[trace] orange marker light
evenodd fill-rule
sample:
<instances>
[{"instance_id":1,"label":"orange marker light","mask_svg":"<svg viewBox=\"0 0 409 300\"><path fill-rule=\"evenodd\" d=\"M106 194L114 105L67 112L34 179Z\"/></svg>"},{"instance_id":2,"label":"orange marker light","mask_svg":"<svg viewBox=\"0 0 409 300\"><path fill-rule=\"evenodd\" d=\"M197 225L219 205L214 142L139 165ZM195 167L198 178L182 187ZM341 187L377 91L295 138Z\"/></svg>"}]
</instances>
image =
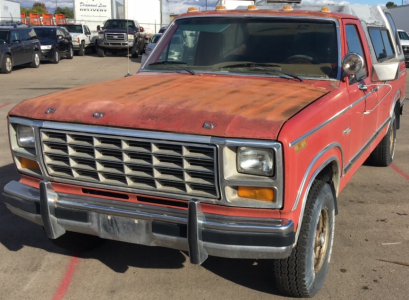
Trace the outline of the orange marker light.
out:
<instances>
[{"instance_id":1,"label":"orange marker light","mask_svg":"<svg viewBox=\"0 0 409 300\"><path fill-rule=\"evenodd\" d=\"M226 10L226 7L224 6L216 6L216 11L222 11Z\"/></svg>"},{"instance_id":2,"label":"orange marker light","mask_svg":"<svg viewBox=\"0 0 409 300\"><path fill-rule=\"evenodd\" d=\"M21 157L20 160L20 162L21 168L25 169L36 170L40 170L40 168L37 162L26 158Z\"/></svg>"},{"instance_id":3,"label":"orange marker light","mask_svg":"<svg viewBox=\"0 0 409 300\"><path fill-rule=\"evenodd\" d=\"M326 13L330 13L331 12L329 8L330 7L322 7L321 10L321 12Z\"/></svg>"},{"instance_id":4,"label":"orange marker light","mask_svg":"<svg viewBox=\"0 0 409 300\"><path fill-rule=\"evenodd\" d=\"M200 10L198 8L194 7L189 7L187 11L188 13L193 12L197 12Z\"/></svg>"},{"instance_id":5,"label":"orange marker light","mask_svg":"<svg viewBox=\"0 0 409 300\"><path fill-rule=\"evenodd\" d=\"M288 5L284 5L286 6L283 6L283 11L292 11L293 10L292 6Z\"/></svg>"},{"instance_id":6,"label":"orange marker light","mask_svg":"<svg viewBox=\"0 0 409 300\"><path fill-rule=\"evenodd\" d=\"M258 7L255 5L249 5L247 9L250 10L258 10Z\"/></svg>"},{"instance_id":7,"label":"orange marker light","mask_svg":"<svg viewBox=\"0 0 409 300\"><path fill-rule=\"evenodd\" d=\"M238 189L238 195L239 197L253 199L262 201L273 202L274 200L274 190L269 188L255 187L245 187L239 186Z\"/></svg>"}]
</instances>

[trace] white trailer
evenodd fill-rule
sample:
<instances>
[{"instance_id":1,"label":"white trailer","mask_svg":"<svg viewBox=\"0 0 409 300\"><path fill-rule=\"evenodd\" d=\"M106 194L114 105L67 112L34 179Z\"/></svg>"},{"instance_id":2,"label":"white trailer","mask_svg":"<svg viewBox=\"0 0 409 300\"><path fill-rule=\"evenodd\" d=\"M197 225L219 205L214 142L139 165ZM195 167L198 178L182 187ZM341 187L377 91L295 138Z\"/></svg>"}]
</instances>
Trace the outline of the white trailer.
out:
<instances>
[{"instance_id":1,"label":"white trailer","mask_svg":"<svg viewBox=\"0 0 409 300\"><path fill-rule=\"evenodd\" d=\"M0 23L7 22L17 22L21 21L20 3L18 2L7 0L0 0Z\"/></svg>"},{"instance_id":2,"label":"white trailer","mask_svg":"<svg viewBox=\"0 0 409 300\"><path fill-rule=\"evenodd\" d=\"M168 0L124 0L123 18L136 20L145 30L149 34L154 34L158 32L161 27L166 26L170 23L170 14Z\"/></svg>"},{"instance_id":3,"label":"white trailer","mask_svg":"<svg viewBox=\"0 0 409 300\"><path fill-rule=\"evenodd\" d=\"M98 25L102 27L105 21L109 19L132 19L137 21L145 30L149 34L157 33L161 27L166 26L170 23L170 13L168 0L100 0L96 1L92 0L74 0L74 21L77 23L87 24L91 30L96 30Z\"/></svg>"},{"instance_id":4,"label":"white trailer","mask_svg":"<svg viewBox=\"0 0 409 300\"><path fill-rule=\"evenodd\" d=\"M403 5L401 6L394 7L392 8L388 8L395 22L396 27L403 30L407 32L409 32L409 23L408 19L409 13L409 5Z\"/></svg>"}]
</instances>

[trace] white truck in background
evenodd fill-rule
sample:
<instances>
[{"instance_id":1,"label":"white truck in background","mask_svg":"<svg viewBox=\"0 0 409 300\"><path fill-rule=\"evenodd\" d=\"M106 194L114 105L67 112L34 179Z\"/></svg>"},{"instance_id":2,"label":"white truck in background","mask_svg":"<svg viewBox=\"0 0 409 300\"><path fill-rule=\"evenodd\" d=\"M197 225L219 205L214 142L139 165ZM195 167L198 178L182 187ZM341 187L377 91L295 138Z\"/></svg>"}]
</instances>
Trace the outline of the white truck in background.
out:
<instances>
[{"instance_id":1,"label":"white truck in background","mask_svg":"<svg viewBox=\"0 0 409 300\"><path fill-rule=\"evenodd\" d=\"M6 0L0 0L0 25L1 23L12 22L20 22L21 20L20 7L20 3L18 2Z\"/></svg>"},{"instance_id":2,"label":"white truck in background","mask_svg":"<svg viewBox=\"0 0 409 300\"><path fill-rule=\"evenodd\" d=\"M80 56L85 56L86 49L90 49L95 53L97 52L97 48L98 31L91 31L88 25L82 24L65 24L64 26L69 32L72 37L72 40L74 52Z\"/></svg>"}]
</instances>

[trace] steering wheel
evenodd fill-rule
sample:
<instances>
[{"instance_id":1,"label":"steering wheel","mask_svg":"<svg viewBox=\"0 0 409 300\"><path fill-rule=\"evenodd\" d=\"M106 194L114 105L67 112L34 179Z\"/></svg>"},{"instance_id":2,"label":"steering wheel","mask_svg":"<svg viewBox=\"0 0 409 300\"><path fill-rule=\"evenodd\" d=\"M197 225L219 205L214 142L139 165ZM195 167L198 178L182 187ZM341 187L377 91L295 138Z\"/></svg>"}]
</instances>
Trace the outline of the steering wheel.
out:
<instances>
[{"instance_id":1,"label":"steering wheel","mask_svg":"<svg viewBox=\"0 0 409 300\"><path fill-rule=\"evenodd\" d=\"M311 57L306 55L302 55L300 54L298 55L293 55L287 58L284 62L285 63L291 63L295 62L308 63L317 64L317 62Z\"/></svg>"}]
</instances>

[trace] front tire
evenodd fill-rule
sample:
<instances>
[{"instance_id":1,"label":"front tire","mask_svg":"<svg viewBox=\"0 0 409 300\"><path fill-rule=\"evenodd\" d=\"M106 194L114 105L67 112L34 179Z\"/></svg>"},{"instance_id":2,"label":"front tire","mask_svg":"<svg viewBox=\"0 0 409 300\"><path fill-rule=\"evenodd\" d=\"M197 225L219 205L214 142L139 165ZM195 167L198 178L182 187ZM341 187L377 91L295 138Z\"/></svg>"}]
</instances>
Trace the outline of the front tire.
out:
<instances>
[{"instance_id":1,"label":"front tire","mask_svg":"<svg viewBox=\"0 0 409 300\"><path fill-rule=\"evenodd\" d=\"M3 61L1 63L1 68L0 72L4 74L10 74L12 71L13 66L12 64L12 60L10 56L11 55L6 54L5 56L4 54Z\"/></svg>"},{"instance_id":2,"label":"front tire","mask_svg":"<svg viewBox=\"0 0 409 300\"><path fill-rule=\"evenodd\" d=\"M105 52L102 48L98 48L98 56L101 57L105 57Z\"/></svg>"},{"instance_id":3,"label":"front tire","mask_svg":"<svg viewBox=\"0 0 409 300\"><path fill-rule=\"evenodd\" d=\"M376 147L370 155L370 160L369 160L372 165L385 167L390 165L392 162L394 157L396 142L396 118L394 114L390 124L386 135Z\"/></svg>"},{"instance_id":4,"label":"front tire","mask_svg":"<svg viewBox=\"0 0 409 300\"><path fill-rule=\"evenodd\" d=\"M69 59L73 59L74 55L74 51L72 46L70 46L69 51L67 57Z\"/></svg>"},{"instance_id":5,"label":"front tire","mask_svg":"<svg viewBox=\"0 0 409 300\"><path fill-rule=\"evenodd\" d=\"M40 65L40 56L38 52L36 50L33 55L33 59L30 65L31 68L38 68Z\"/></svg>"},{"instance_id":6,"label":"front tire","mask_svg":"<svg viewBox=\"0 0 409 300\"><path fill-rule=\"evenodd\" d=\"M57 239L49 239L53 244L61 248L75 253L92 250L104 242L104 240L96 236L89 235L75 232L68 231Z\"/></svg>"},{"instance_id":7,"label":"front tire","mask_svg":"<svg viewBox=\"0 0 409 300\"><path fill-rule=\"evenodd\" d=\"M132 58L138 58L139 55L138 52L137 44L136 44L132 47L131 54Z\"/></svg>"},{"instance_id":8,"label":"front tire","mask_svg":"<svg viewBox=\"0 0 409 300\"><path fill-rule=\"evenodd\" d=\"M55 50L52 61L53 64L58 64L60 60L60 55L58 50Z\"/></svg>"},{"instance_id":9,"label":"front tire","mask_svg":"<svg viewBox=\"0 0 409 300\"><path fill-rule=\"evenodd\" d=\"M84 56L85 54L85 46L84 41L82 41L79 47L78 54L80 56Z\"/></svg>"},{"instance_id":10,"label":"front tire","mask_svg":"<svg viewBox=\"0 0 409 300\"><path fill-rule=\"evenodd\" d=\"M308 196L303 219L296 247L293 250L291 256L286 259L278 260L274 260L274 275L276 284L281 292L291 297L313 297L322 287L324 283L328 272L334 236L335 214L335 199L329 183L318 180L313 183Z\"/></svg>"}]
</instances>

